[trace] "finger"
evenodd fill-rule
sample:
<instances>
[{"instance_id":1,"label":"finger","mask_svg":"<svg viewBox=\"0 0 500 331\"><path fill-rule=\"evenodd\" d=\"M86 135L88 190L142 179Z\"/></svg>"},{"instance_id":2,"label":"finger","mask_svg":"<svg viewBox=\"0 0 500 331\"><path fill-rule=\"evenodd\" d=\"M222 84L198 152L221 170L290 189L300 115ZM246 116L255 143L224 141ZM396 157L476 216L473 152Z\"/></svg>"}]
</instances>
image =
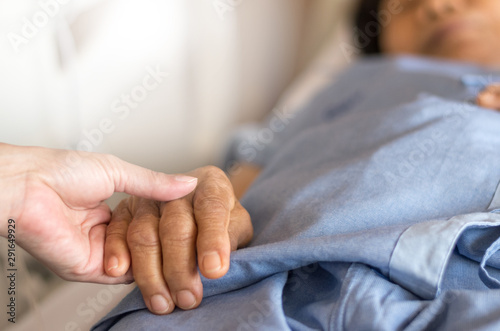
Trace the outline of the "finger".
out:
<instances>
[{"instance_id":1,"label":"finger","mask_svg":"<svg viewBox=\"0 0 500 331\"><path fill-rule=\"evenodd\" d=\"M130 198L122 200L112 213L111 220L106 229L106 240L104 250L105 271L109 276L116 277L124 275L130 269L130 255L127 243L127 234L129 223L133 220L128 206L132 198L131 196Z\"/></svg>"},{"instance_id":2,"label":"finger","mask_svg":"<svg viewBox=\"0 0 500 331\"><path fill-rule=\"evenodd\" d=\"M134 278L142 293L146 305L150 311L156 314L168 314L174 309L174 305L170 293L163 277L162 266L162 254L158 232L159 214L158 206L155 202L143 199L139 199L137 209L132 221L129 225L127 236L127 241L132 258L132 267Z\"/></svg>"},{"instance_id":3,"label":"finger","mask_svg":"<svg viewBox=\"0 0 500 331\"><path fill-rule=\"evenodd\" d=\"M90 251L90 259L87 268L94 271L89 274L86 272L84 277L74 278L73 280L98 283L103 284L117 284L130 283L132 280L132 274L127 273L118 277L111 277L105 273L102 259L104 255L104 244L106 232L106 226L103 224L92 227L89 233Z\"/></svg>"},{"instance_id":4,"label":"finger","mask_svg":"<svg viewBox=\"0 0 500 331\"><path fill-rule=\"evenodd\" d=\"M234 195L231 184L223 172L219 169L215 168L211 168L209 172L203 178L194 194L193 199L194 214L198 230L197 246L199 269L205 277L213 279L222 277L226 273L229 268L229 260L231 247L228 232L228 228L230 217L230 212L233 208L235 203Z\"/></svg>"},{"instance_id":5,"label":"finger","mask_svg":"<svg viewBox=\"0 0 500 331\"><path fill-rule=\"evenodd\" d=\"M250 215L242 205L236 200L235 207L231 212L230 222L228 228L229 239L231 244L231 252L239 248L244 247L249 243L253 236L253 227L251 221Z\"/></svg>"},{"instance_id":6,"label":"finger","mask_svg":"<svg viewBox=\"0 0 500 331\"><path fill-rule=\"evenodd\" d=\"M106 228L110 218L110 212L109 208L105 203L101 203L98 207L87 212L84 217L85 221L82 224L81 231L87 234L88 256L82 251L74 252L78 255L72 259L74 266L63 271L61 275L64 279L76 281L95 282L105 284L115 284L129 282L131 279L130 275L123 275L117 278L109 277L105 272L103 259L104 255L105 238ZM80 258L84 258L86 260L78 262ZM76 245L76 242L72 242L71 245Z\"/></svg>"},{"instance_id":7,"label":"finger","mask_svg":"<svg viewBox=\"0 0 500 331\"><path fill-rule=\"evenodd\" d=\"M162 210L162 215L159 228L163 254L163 273L174 301L177 306L182 309L193 309L199 305L203 296L203 288L196 264L196 244L197 230L193 215L193 211L190 200L184 199L181 199L165 203Z\"/></svg>"},{"instance_id":8,"label":"finger","mask_svg":"<svg viewBox=\"0 0 500 331\"><path fill-rule=\"evenodd\" d=\"M115 170L111 175L114 181L116 192L122 192L141 197L161 201L168 201L180 198L188 194L193 191L197 183L197 179L193 177L182 175L169 175L162 173L152 171L123 161L113 156L108 156L112 163L111 169Z\"/></svg>"},{"instance_id":9,"label":"finger","mask_svg":"<svg viewBox=\"0 0 500 331\"><path fill-rule=\"evenodd\" d=\"M87 227L91 228L92 227L99 224L108 223L111 217L111 211L108 205L104 202L100 202L97 206L89 210L84 223L82 223L82 229L85 229Z\"/></svg>"}]
</instances>

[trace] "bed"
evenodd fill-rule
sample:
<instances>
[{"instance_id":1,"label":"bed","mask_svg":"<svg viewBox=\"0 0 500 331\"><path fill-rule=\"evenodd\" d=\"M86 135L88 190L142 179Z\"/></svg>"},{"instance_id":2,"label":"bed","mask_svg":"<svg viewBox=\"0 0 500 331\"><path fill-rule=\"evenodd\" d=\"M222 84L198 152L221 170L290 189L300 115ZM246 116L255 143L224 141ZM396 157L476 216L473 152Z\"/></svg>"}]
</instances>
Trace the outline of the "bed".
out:
<instances>
[{"instance_id":1,"label":"bed","mask_svg":"<svg viewBox=\"0 0 500 331\"><path fill-rule=\"evenodd\" d=\"M336 79L326 85L295 114L287 117L286 128L274 134L256 156L241 147L249 137L272 127L273 115L260 127L239 136L234 143L230 158L259 164L263 171L241 201L252 217L255 233L249 247L233 252L229 274L218 280L203 279L204 300L198 309L190 311L177 310L166 316L153 315L146 308L139 291L135 289L102 320L92 330L184 329L261 330L494 330L500 328L500 256L497 251L500 247L500 135L500 112L475 106L473 99L488 83L500 80L499 73L473 65L410 57L375 57L358 62Z\"/></svg>"}]
</instances>

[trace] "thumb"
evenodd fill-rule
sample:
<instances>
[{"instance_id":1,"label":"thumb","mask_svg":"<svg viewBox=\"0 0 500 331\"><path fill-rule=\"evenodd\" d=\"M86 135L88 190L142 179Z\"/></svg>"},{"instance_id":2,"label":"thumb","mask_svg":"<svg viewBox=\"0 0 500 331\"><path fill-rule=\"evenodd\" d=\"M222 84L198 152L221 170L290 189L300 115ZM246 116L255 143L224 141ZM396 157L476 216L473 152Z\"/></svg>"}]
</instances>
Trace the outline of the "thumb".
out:
<instances>
[{"instance_id":1,"label":"thumb","mask_svg":"<svg viewBox=\"0 0 500 331\"><path fill-rule=\"evenodd\" d=\"M197 178L184 175L170 175L154 171L131 164L118 159L114 168L119 170L113 174L113 178L115 187L115 192L124 192L128 194L150 199L161 201L167 201L180 198L188 194L193 191L197 184Z\"/></svg>"}]
</instances>

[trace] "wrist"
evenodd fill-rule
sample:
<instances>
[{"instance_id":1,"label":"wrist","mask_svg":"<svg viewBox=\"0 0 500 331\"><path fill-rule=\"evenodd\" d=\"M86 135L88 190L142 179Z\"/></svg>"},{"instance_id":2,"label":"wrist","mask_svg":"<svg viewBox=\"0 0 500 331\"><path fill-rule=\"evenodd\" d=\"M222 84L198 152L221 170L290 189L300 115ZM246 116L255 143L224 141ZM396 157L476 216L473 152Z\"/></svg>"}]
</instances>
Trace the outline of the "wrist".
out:
<instances>
[{"instance_id":1,"label":"wrist","mask_svg":"<svg viewBox=\"0 0 500 331\"><path fill-rule=\"evenodd\" d=\"M26 187L26 180L30 165L29 158L29 154L26 147L22 147L1 143L0 144L0 231L0 235L6 238L9 219L17 220L20 216L23 208L24 194Z\"/></svg>"}]
</instances>

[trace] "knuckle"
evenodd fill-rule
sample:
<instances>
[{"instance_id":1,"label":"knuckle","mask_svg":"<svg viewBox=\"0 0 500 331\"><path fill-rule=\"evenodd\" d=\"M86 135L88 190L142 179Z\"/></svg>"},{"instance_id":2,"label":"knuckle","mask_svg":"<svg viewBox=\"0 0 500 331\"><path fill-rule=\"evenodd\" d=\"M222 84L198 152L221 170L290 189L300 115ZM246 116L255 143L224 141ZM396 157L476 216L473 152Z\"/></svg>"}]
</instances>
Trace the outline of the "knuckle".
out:
<instances>
[{"instance_id":1,"label":"knuckle","mask_svg":"<svg viewBox=\"0 0 500 331\"><path fill-rule=\"evenodd\" d=\"M127 241L131 246L136 247L155 247L160 245L159 237L155 231L145 228L136 226L130 226L130 227L127 233Z\"/></svg>"},{"instance_id":2,"label":"knuckle","mask_svg":"<svg viewBox=\"0 0 500 331\"><path fill-rule=\"evenodd\" d=\"M223 170L214 166L207 166L204 172L205 182L205 186L209 183L217 183L218 186L226 188L230 186L230 182L227 176Z\"/></svg>"},{"instance_id":3,"label":"knuckle","mask_svg":"<svg viewBox=\"0 0 500 331\"><path fill-rule=\"evenodd\" d=\"M121 200L119 204L114 208L113 213L114 214L119 214L123 212L124 211L128 211L128 207L131 199L131 197Z\"/></svg>"},{"instance_id":4,"label":"knuckle","mask_svg":"<svg viewBox=\"0 0 500 331\"><path fill-rule=\"evenodd\" d=\"M106 235L107 237L111 235L118 235L123 236L126 234L128 227L128 222L124 220L120 219L113 219L108 225L106 229Z\"/></svg>"},{"instance_id":5,"label":"knuckle","mask_svg":"<svg viewBox=\"0 0 500 331\"><path fill-rule=\"evenodd\" d=\"M159 209L159 205L157 201L141 198L136 204L136 213L141 215L141 219L143 217L155 217L158 215Z\"/></svg>"},{"instance_id":6,"label":"knuckle","mask_svg":"<svg viewBox=\"0 0 500 331\"><path fill-rule=\"evenodd\" d=\"M199 196L220 196L226 194L226 187L224 184L217 180L207 180L201 185L199 187L196 192L198 197Z\"/></svg>"},{"instance_id":7,"label":"knuckle","mask_svg":"<svg viewBox=\"0 0 500 331\"><path fill-rule=\"evenodd\" d=\"M193 245L193 244L196 240L196 232L191 232L193 233L182 233L178 234L175 236L168 236L170 237L164 239L164 241L168 246L173 247L188 247Z\"/></svg>"},{"instance_id":8,"label":"knuckle","mask_svg":"<svg viewBox=\"0 0 500 331\"><path fill-rule=\"evenodd\" d=\"M249 212L238 202L237 207L236 205L235 212L236 210L239 214L238 217L246 221L250 221L251 219Z\"/></svg>"},{"instance_id":9,"label":"knuckle","mask_svg":"<svg viewBox=\"0 0 500 331\"><path fill-rule=\"evenodd\" d=\"M160 230L160 235L162 242L169 246L177 246L184 247L192 245L196 241L197 233L197 228L193 222L178 222L174 219L169 219L161 223Z\"/></svg>"},{"instance_id":10,"label":"knuckle","mask_svg":"<svg viewBox=\"0 0 500 331\"><path fill-rule=\"evenodd\" d=\"M114 169L116 167L120 167L123 161L115 155L111 154L103 153L105 154L101 154L100 162L107 166L111 166L114 167L110 169Z\"/></svg>"},{"instance_id":11,"label":"knuckle","mask_svg":"<svg viewBox=\"0 0 500 331\"><path fill-rule=\"evenodd\" d=\"M184 219L188 217L192 216L192 210L189 204L188 204L183 200L174 200L163 203L161 210L162 211L162 215L167 217L171 219Z\"/></svg>"},{"instance_id":12,"label":"knuckle","mask_svg":"<svg viewBox=\"0 0 500 331\"><path fill-rule=\"evenodd\" d=\"M106 243L118 241L125 241L126 239L123 232L119 231L107 231L106 236Z\"/></svg>"},{"instance_id":13,"label":"knuckle","mask_svg":"<svg viewBox=\"0 0 500 331\"><path fill-rule=\"evenodd\" d=\"M154 287L158 286L158 281L157 277L153 276L152 274L146 273L139 273L134 276L134 280L137 285L141 290L142 291L148 292L151 288L156 288Z\"/></svg>"},{"instance_id":14,"label":"knuckle","mask_svg":"<svg viewBox=\"0 0 500 331\"><path fill-rule=\"evenodd\" d=\"M161 173L154 171L150 169L146 169L145 172L145 176L153 183L162 183L164 178L163 178Z\"/></svg>"},{"instance_id":15,"label":"knuckle","mask_svg":"<svg viewBox=\"0 0 500 331\"><path fill-rule=\"evenodd\" d=\"M203 169L206 173L211 174L217 176L222 176L226 177L224 171L217 167L212 165L207 165L209 166L205 166Z\"/></svg>"},{"instance_id":16,"label":"knuckle","mask_svg":"<svg viewBox=\"0 0 500 331\"><path fill-rule=\"evenodd\" d=\"M203 211L204 213L215 214L226 213L229 209L228 202L216 196L202 196L194 200L194 207L195 211Z\"/></svg>"},{"instance_id":17,"label":"knuckle","mask_svg":"<svg viewBox=\"0 0 500 331\"><path fill-rule=\"evenodd\" d=\"M193 203L202 207L208 207L212 208L214 206L221 205L228 209L231 209L234 203L234 195L231 183L224 172L220 169L214 166L207 166L205 169L204 179L197 188L194 194Z\"/></svg>"},{"instance_id":18,"label":"knuckle","mask_svg":"<svg viewBox=\"0 0 500 331\"><path fill-rule=\"evenodd\" d=\"M169 267L165 266L163 269L163 275L170 287L173 287L186 280L190 276L190 272L197 270L192 268L185 264L183 265L176 264L175 267ZM171 284L174 282L176 284ZM182 286L178 286L176 287L180 287Z\"/></svg>"}]
</instances>

